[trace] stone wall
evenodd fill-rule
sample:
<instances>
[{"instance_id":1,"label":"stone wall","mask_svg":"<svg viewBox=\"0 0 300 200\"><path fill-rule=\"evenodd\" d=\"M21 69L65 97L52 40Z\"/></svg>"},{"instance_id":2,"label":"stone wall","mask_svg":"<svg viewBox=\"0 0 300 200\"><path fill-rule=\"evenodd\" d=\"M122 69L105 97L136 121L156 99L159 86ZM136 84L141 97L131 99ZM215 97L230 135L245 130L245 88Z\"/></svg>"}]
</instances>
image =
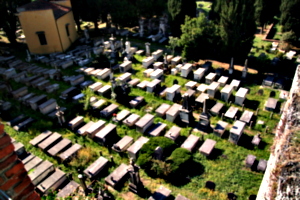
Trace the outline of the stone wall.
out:
<instances>
[{"instance_id":1,"label":"stone wall","mask_svg":"<svg viewBox=\"0 0 300 200\"><path fill-rule=\"evenodd\" d=\"M275 134L274 143L272 147L270 157L268 161L268 165L265 173L257 196L257 200L282 200L299 199L300 195L300 151L299 147L300 143L300 65L298 65L295 74L289 97L286 104Z\"/></svg>"},{"instance_id":2,"label":"stone wall","mask_svg":"<svg viewBox=\"0 0 300 200\"><path fill-rule=\"evenodd\" d=\"M3 124L0 124L0 190L4 191L4 193L12 199L19 200L40 200L40 196L35 192L34 187L26 171L22 162L18 158L14 150L14 146L11 141L11 139L9 135L5 133Z\"/></svg>"}]
</instances>

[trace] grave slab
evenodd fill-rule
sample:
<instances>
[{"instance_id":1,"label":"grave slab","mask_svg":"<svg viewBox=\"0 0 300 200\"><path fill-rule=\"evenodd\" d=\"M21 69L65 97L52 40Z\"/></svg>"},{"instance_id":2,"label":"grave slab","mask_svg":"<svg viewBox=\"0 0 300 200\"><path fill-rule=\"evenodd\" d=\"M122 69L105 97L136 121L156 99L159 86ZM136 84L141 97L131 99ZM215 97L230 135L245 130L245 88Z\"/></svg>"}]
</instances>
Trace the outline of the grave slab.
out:
<instances>
[{"instance_id":1,"label":"grave slab","mask_svg":"<svg viewBox=\"0 0 300 200\"><path fill-rule=\"evenodd\" d=\"M224 104L219 102L217 102L210 110L210 112L214 115L219 115L220 113L220 112L224 106Z\"/></svg>"},{"instance_id":2,"label":"grave slab","mask_svg":"<svg viewBox=\"0 0 300 200\"><path fill-rule=\"evenodd\" d=\"M234 118L236 115L238 111L238 108L236 107L231 106L226 112L224 116L230 118L230 119L234 119Z\"/></svg>"},{"instance_id":3,"label":"grave slab","mask_svg":"<svg viewBox=\"0 0 300 200\"><path fill-rule=\"evenodd\" d=\"M206 156L210 156L210 155L214 148L216 144L216 141L215 141L211 139L206 139L204 143L203 143L199 149L199 152Z\"/></svg>"},{"instance_id":4,"label":"grave slab","mask_svg":"<svg viewBox=\"0 0 300 200\"><path fill-rule=\"evenodd\" d=\"M148 114L145 114L140 120L135 123L136 127L136 130L141 133L144 133L147 129L148 128L153 124L154 116L150 114L146 113Z\"/></svg>"},{"instance_id":5,"label":"grave slab","mask_svg":"<svg viewBox=\"0 0 300 200\"><path fill-rule=\"evenodd\" d=\"M123 177L124 179L128 172L127 170L129 169L129 166L123 163L115 169L110 175L105 178L105 181L106 183L114 188L118 187L118 184L123 181Z\"/></svg>"},{"instance_id":6,"label":"grave slab","mask_svg":"<svg viewBox=\"0 0 300 200\"><path fill-rule=\"evenodd\" d=\"M39 142L38 147L45 151L46 151L53 146L59 142L62 138L62 137L59 133L55 132L54 133L50 135L50 136L40 143Z\"/></svg>"},{"instance_id":7,"label":"grave slab","mask_svg":"<svg viewBox=\"0 0 300 200\"><path fill-rule=\"evenodd\" d=\"M80 124L82 124L84 119L83 116L77 116L69 122L68 125L72 130L76 129Z\"/></svg>"},{"instance_id":8,"label":"grave slab","mask_svg":"<svg viewBox=\"0 0 300 200\"><path fill-rule=\"evenodd\" d=\"M81 135L82 136L84 136L88 134L87 130L95 123L92 121L89 122L77 130L77 133Z\"/></svg>"},{"instance_id":9,"label":"grave slab","mask_svg":"<svg viewBox=\"0 0 300 200\"><path fill-rule=\"evenodd\" d=\"M181 146L181 148L184 148L192 152L195 147L197 144L199 140L199 137L192 134L188 136L188 137Z\"/></svg>"},{"instance_id":10,"label":"grave slab","mask_svg":"<svg viewBox=\"0 0 300 200\"><path fill-rule=\"evenodd\" d=\"M28 174L29 177L34 185L36 186L45 178L55 170L53 164L46 160L47 161L44 161L40 164L34 168L33 168L32 172Z\"/></svg>"},{"instance_id":11,"label":"grave slab","mask_svg":"<svg viewBox=\"0 0 300 200\"><path fill-rule=\"evenodd\" d=\"M52 156L55 156L60 153L64 151L65 149L69 148L72 144L72 142L68 139L64 138L46 152Z\"/></svg>"},{"instance_id":12,"label":"grave slab","mask_svg":"<svg viewBox=\"0 0 300 200\"><path fill-rule=\"evenodd\" d=\"M251 120L254 113L251 111L245 110L240 118L240 121L242 121L246 123L250 123Z\"/></svg>"},{"instance_id":13,"label":"grave slab","mask_svg":"<svg viewBox=\"0 0 300 200\"><path fill-rule=\"evenodd\" d=\"M91 179L92 179L96 178L103 169L107 166L108 162L109 161L105 158L101 156L102 157L100 157L95 161L87 168L84 171L84 175L85 173L87 177Z\"/></svg>"},{"instance_id":14,"label":"grave slab","mask_svg":"<svg viewBox=\"0 0 300 200\"><path fill-rule=\"evenodd\" d=\"M247 155L245 162L245 164L247 168L251 168L253 165L256 159L256 156L252 155Z\"/></svg>"},{"instance_id":15,"label":"grave slab","mask_svg":"<svg viewBox=\"0 0 300 200\"><path fill-rule=\"evenodd\" d=\"M57 193L57 197L60 198L64 198L72 196L72 194L76 193L79 187L79 184L72 180L73 181L71 181L63 188Z\"/></svg>"},{"instance_id":16,"label":"grave slab","mask_svg":"<svg viewBox=\"0 0 300 200\"><path fill-rule=\"evenodd\" d=\"M67 180L67 178L66 174L62 171L56 168L54 173L49 176L37 186L37 189L43 194L45 194L51 191L55 191L63 182Z\"/></svg>"},{"instance_id":17,"label":"grave slab","mask_svg":"<svg viewBox=\"0 0 300 200\"><path fill-rule=\"evenodd\" d=\"M138 155L139 150L141 149L143 145L149 141L149 139L145 137L142 136L138 138L127 150L129 157L133 159L134 160L136 160Z\"/></svg>"},{"instance_id":18,"label":"grave slab","mask_svg":"<svg viewBox=\"0 0 300 200\"><path fill-rule=\"evenodd\" d=\"M224 133L225 132L228 125L228 123L220 120L220 121L217 122L216 126L215 126L213 131L215 135L220 136L218 137L222 137Z\"/></svg>"},{"instance_id":19,"label":"grave slab","mask_svg":"<svg viewBox=\"0 0 300 200\"><path fill-rule=\"evenodd\" d=\"M238 120L236 121L235 121L231 129L230 128L230 132L229 141L235 144L237 144L240 138L241 137L246 124L244 124L246 123Z\"/></svg>"},{"instance_id":20,"label":"grave slab","mask_svg":"<svg viewBox=\"0 0 300 200\"><path fill-rule=\"evenodd\" d=\"M90 127L86 130L87 134L90 138L94 138L95 134L101 130L105 125L105 121L101 120L100 120L96 122Z\"/></svg>"},{"instance_id":21,"label":"grave slab","mask_svg":"<svg viewBox=\"0 0 300 200\"><path fill-rule=\"evenodd\" d=\"M37 145L46 139L51 135L52 135L52 132L48 130L46 131L45 131L41 133L29 142L30 144L35 146Z\"/></svg>"},{"instance_id":22,"label":"grave slab","mask_svg":"<svg viewBox=\"0 0 300 200\"><path fill-rule=\"evenodd\" d=\"M118 152L122 152L126 151L129 147L134 141L132 137L125 135L124 137L115 144L113 145L112 149Z\"/></svg>"},{"instance_id":23,"label":"grave slab","mask_svg":"<svg viewBox=\"0 0 300 200\"><path fill-rule=\"evenodd\" d=\"M165 137L166 137L174 141L180 136L180 134L181 128L180 128L176 126L172 126L171 129L166 132Z\"/></svg>"},{"instance_id":24,"label":"grave slab","mask_svg":"<svg viewBox=\"0 0 300 200\"><path fill-rule=\"evenodd\" d=\"M164 131L167 126L166 124L162 123L158 123L153 126L155 127L150 128L152 129L148 131L149 136L156 137L156 136L160 136L163 131Z\"/></svg>"},{"instance_id":25,"label":"grave slab","mask_svg":"<svg viewBox=\"0 0 300 200\"><path fill-rule=\"evenodd\" d=\"M123 124L124 124L130 127L134 125L135 125L135 124L140 118L140 116L136 114L131 114L131 115L124 120L123 119Z\"/></svg>"},{"instance_id":26,"label":"grave slab","mask_svg":"<svg viewBox=\"0 0 300 200\"><path fill-rule=\"evenodd\" d=\"M171 105L164 103L160 105L155 111L156 115L159 117L164 117L167 111L170 109Z\"/></svg>"},{"instance_id":27,"label":"grave slab","mask_svg":"<svg viewBox=\"0 0 300 200\"><path fill-rule=\"evenodd\" d=\"M176 118L179 114L180 111L179 111L182 106L176 103L174 103L166 113L166 119L167 121L174 122Z\"/></svg>"},{"instance_id":28,"label":"grave slab","mask_svg":"<svg viewBox=\"0 0 300 200\"><path fill-rule=\"evenodd\" d=\"M77 144L75 144L73 145L65 151L60 154L59 153L59 158L63 161L65 161L70 160L73 156L77 154L78 151L82 148L81 145Z\"/></svg>"},{"instance_id":29,"label":"grave slab","mask_svg":"<svg viewBox=\"0 0 300 200\"><path fill-rule=\"evenodd\" d=\"M100 115L105 118L107 118L111 116L111 115L117 111L119 106L115 104L111 104L105 108L101 111L100 110Z\"/></svg>"}]
</instances>

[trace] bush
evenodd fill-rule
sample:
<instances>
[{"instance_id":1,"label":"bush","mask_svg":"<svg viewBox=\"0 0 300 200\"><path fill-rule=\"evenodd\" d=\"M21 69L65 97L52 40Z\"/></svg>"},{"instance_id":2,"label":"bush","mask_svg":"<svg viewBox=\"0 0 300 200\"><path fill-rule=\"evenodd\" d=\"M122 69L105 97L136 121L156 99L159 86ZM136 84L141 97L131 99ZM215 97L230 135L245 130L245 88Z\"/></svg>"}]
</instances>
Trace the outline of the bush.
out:
<instances>
[{"instance_id":1,"label":"bush","mask_svg":"<svg viewBox=\"0 0 300 200\"><path fill-rule=\"evenodd\" d=\"M53 128L53 122L51 121L40 120L38 121L33 123L31 127L31 128L35 130L40 130L38 131L42 130L45 131L43 130L48 130L52 128Z\"/></svg>"},{"instance_id":2,"label":"bush","mask_svg":"<svg viewBox=\"0 0 300 200\"><path fill-rule=\"evenodd\" d=\"M191 162L192 157L191 152L183 148L178 148L174 150L171 155L167 160L166 162L171 164L171 175L176 175L174 174L181 176L185 175L187 171L186 168L189 163L190 160Z\"/></svg>"}]
</instances>

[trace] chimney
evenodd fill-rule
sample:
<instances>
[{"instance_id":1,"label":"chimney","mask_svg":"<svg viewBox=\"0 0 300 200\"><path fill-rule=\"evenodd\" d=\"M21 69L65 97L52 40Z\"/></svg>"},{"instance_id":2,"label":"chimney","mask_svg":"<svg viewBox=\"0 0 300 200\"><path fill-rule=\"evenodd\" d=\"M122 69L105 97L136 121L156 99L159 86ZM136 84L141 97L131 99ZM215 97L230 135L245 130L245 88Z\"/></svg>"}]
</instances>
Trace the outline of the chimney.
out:
<instances>
[{"instance_id":1,"label":"chimney","mask_svg":"<svg viewBox=\"0 0 300 200\"><path fill-rule=\"evenodd\" d=\"M9 135L5 133L3 124L0 124L0 190L7 196L14 200L40 200L40 196L35 192L34 187L26 171L22 162L18 159L17 155L14 150L14 146L11 141L11 139Z\"/></svg>"}]
</instances>

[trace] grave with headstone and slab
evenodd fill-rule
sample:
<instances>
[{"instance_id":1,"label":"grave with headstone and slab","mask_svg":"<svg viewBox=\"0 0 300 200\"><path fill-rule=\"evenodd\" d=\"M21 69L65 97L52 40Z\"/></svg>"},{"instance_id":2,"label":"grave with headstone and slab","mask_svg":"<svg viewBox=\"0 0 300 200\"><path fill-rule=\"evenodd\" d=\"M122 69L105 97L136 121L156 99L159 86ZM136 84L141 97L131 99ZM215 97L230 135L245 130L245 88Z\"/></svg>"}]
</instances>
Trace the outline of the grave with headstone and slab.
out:
<instances>
[{"instance_id":1,"label":"grave with headstone and slab","mask_svg":"<svg viewBox=\"0 0 300 200\"><path fill-rule=\"evenodd\" d=\"M98 132L95 135L94 139L99 143L104 146L108 146L111 147L117 140L118 142L119 136L118 137L117 132L116 125L110 123L108 124Z\"/></svg>"},{"instance_id":2,"label":"grave with headstone and slab","mask_svg":"<svg viewBox=\"0 0 300 200\"><path fill-rule=\"evenodd\" d=\"M166 133L164 136L174 141L180 136L181 128L180 128L176 126L172 126Z\"/></svg>"},{"instance_id":3,"label":"grave with headstone and slab","mask_svg":"<svg viewBox=\"0 0 300 200\"><path fill-rule=\"evenodd\" d=\"M44 161L40 164L34 168L33 168L32 172L28 174L28 175L32 182L34 186L36 186L49 175L55 171L53 164L46 160L47 161Z\"/></svg>"},{"instance_id":4,"label":"grave with headstone and slab","mask_svg":"<svg viewBox=\"0 0 300 200\"><path fill-rule=\"evenodd\" d=\"M72 146L57 156L63 161L63 162L68 161L74 156L76 155L78 151L82 148L82 146L78 144L73 144Z\"/></svg>"},{"instance_id":5,"label":"grave with headstone and slab","mask_svg":"<svg viewBox=\"0 0 300 200\"><path fill-rule=\"evenodd\" d=\"M199 152L206 156L210 156L210 155L212 152L216 144L216 141L211 139L206 139L199 149Z\"/></svg>"},{"instance_id":6,"label":"grave with headstone and slab","mask_svg":"<svg viewBox=\"0 0 300 200\"><path fill-rule=\"evenodd\" d=\"M233 106L231 106L226 112L224 116L231 119L235 119L234 118L236 115L238 111L238 108Z\"/></svg>"},{"instance_id":7,"label":"grave with headstone and slab","mask_svg":"<svg viewBox=\"0 0 300 200\"><path fill-rule=\"evenodd\" d=\"M60 141L61 141L62 137L59 133L55 132L54 133L50 135L50 136L40 143L39 142L38 147L45 151L46 151L55 145Z\"/></svg>"},{"instance_id":8,"label":"grave with headstone and slab","mask_svg":"<svg viewBox=\"0 0 300 200\"><path fill-rule=\"evenodd\" d=\"M248 89L244 88L239 88L239 89L236 94L235 97L235 104L241 106L243 106L244 102L246 98L247 92L248 94Z\"/></svg>"},{"instance_id":9,"label":"grave with headstone and slab","mask_svg":"<svg viewBox=\"0 0 300 200\"><path fill-rule=\"evenodd\" d=\"M205 100L208 99L209 99L209 95L206 93L201 93L196 99L195 101L196 105L196 106L201 107L202 107Z\"/></svg>"},{"instance_id":10,"label":"grave with headstone and slab","mask_svg":"<svg viewBox=\"0 0 300 200\"><path fill-rule=\"evenodd\" d=\"M266 171L268 161L263 159L260 159L258 164L257 167L257 171L265 172L265 169Z\"/></svg>"},{"instance_id":11,"label":"grave with headstone and slab","mask_svg":"<svg viewBox=\"0 0 300 200\"><path fill-rule=\"evenodd\" d=\"M130 115L130 111L123 109L125 110L120 111L116 116L114 120L116 122L120 122L124 120L124 119Z\"/></svg>"},{"instance_id":12,"label":"grave with headstone and slab","mask_svg":"<svg viewBox=\"0 0 300 200\"><path fill-rule=\"evenodd\" d=\"M13 98L17 99L27 94L28 93L28 89L25 85L24 87L22 87L12 92Z\"/></svg>"},{"instance_id":13,"label":"grave with headstone and slab","mask_svg":"<svg viewBox=\"0 0 300 200\"><path fill-rule=\"evenodd\" d=\"M136 78L135 78L131 80L127 83L132 87L136 87L135 86L140 83L140 79Z\"/></svg>"},{"instance_id":14,"label":"grave with headstone and slab","mask_svg":"<svg viewBox=\"0 0 300 200\"><path fill-rule=\"evenodd\" d=\"M138 84L137 85L138 88L143 90L144 89L145 89L147 85L149 82L150 81L144 80Z\"/></svg>"},{"instance_id":15,"label":"grave with headstone and slab","mask_svg":"<svg viewBox=\"0 0 300 200\"><path fill-rule=\"evenodd\" d=\"M194 73L194 80L198 82L201 81L201 80L203 77L205 73L205 69L203 68L198 68Z\"/></svg>"},{"instance_id":16,"label":"grave with headstone and slab","mask_svg":"<svg viewBox=\"0 0 300 200\"><path fill-rule=\"evenodd\" d=\"M222 137L224 133L225 132L228 125L228 123L220 120L221 121L218 121L213 130L213 133L217 136Z\"/></svg>"},{"instance_id":17,"label":"grave with headstone and slab","mask_svg":"<svg viewBox=\"0 0 300 200\"><path fill-rule=\"evenodd\" d=\"M48 130L46 131L45 131L41 133L37 136L31 140L30 141L29 143L32 145L36 146L37 145L43 141L51 135L52 135L52 132Z\"/></svg>"},{"instance_id":18,"label":"grave with headstone and slab","mask_svg":"<svg viewBox=\"0 0 300 200\"><path fill-rule=\"evenodd\" d=\"M220 112L224 106L224 104L219 102L218 102L210 109L210 113L214 115L219 115L220 113Z\"/></svg>"},{"instance_id":19,"label":"grave with headstone and slab","mask_svg":"<svg viewBox=\"0 0 300 200\"><path fill-rule=\"evenodd\" d=\"M11 120L12 121L7 122L7 125L11 126L11 127L19 123L20 123L20 122L25 120L27 116L24 114L22 114L18 116Z\"/></svg>"},{"instance_id":20,"label":"grave with headstone and slab","mask_svg":"<svg viewBox=\"0 0 300 200\"><path fill-rule=\"evenodd\" d=\"M215 96L218 90L219 90L220 84L220 83L214 81L208 86L207 90L207 94L210 96L208 97L215 98Z\"/></svg>"},{"instance_id":21,"label":"grave with headstone and slab","mask_svg":"<svg viewBox=\"0 0 300 200\"><path fill-rule=\"evenodd\" d=\"M233 87L230 85L225 85L225 86L221 91L221 100L226 101L224 102L228 102L231 95L233 91Z\"/></svg>"},{"instance_id":22,"label":"grave with headstone and slab","mask_svg":"<svg viewBox=\"0 0 300 200\"><path fill-rule=\"evenodd\" d=\"M70 84L73 86L79 85L80 83L84 82L84 75L80 74L76 76L71 79L70 80Z\"/></svg>"},{"instance_id":23,"label":"grave with headstone and slab","mask_svg":"<svg viewBox=\"0 0 300 200\"><path fill-rule=\"evenodd\" d=\"M65 138L61 140L55 145L46 152L52 156L55 156L60 153L67 149L68 148L72 145L72 142L68 139Z\"/></svg>"},{"instance_id":24,"label":"grave with headstone and slab","mask_svg":"<svg viewBox=\"0 0 300 200\"><path fill-rule=\"evenodd\" d=\"M164 103L160 105L155 111L156 115L159 117L164 117L167 111L170 109L171 105Z\"/></svg>"},{"instance_id":25,"label":"grave with headstone and slab","mask_svg":"<svg viewBox=\"0 0 300 200\"><path fill-rule=\"evenodd\" d=\"M211 84L213 81L214 83L214 81L216 77L216 73L212 73L212 72L208 74L205 78L205 83L207 84Z\"/></svg>"},{"instance_id":26,"label":"grave with headstone and slab","mask_svg":"<svg viewBox=\"0 0 300 200\"><path fill-rule=\"evenodd\" d=\"M143 96L140 96L136 97L129 102L129 103L132 108L136 108L143 103L144 99L144 97Z\"/></svg>"},{"instance_id":27,"label":"grave with headstone and slab","mask_svg":"<svg viewBox=\"0 0 300 200\"><path fill-rule=\"evenodd\" d=\"M181 62L182 58L181 56L177 56L171 59L171 63L172 67L174 67Z\"/></svg>"},{"instance_id":28,"label":"grave with headstone and slab","mask_svg":"<svg viewBox=\"0 0 300 200\"><path fill-rule=\"evenodd\" d=\"M248 155L247 156L245 162L245 166L248 168L252 168L253 164L255 163L256 157L256 156L250 154Z\"/></svg>"},{"instance_id":29,"label":"grave with headstone and slab","mask_svg":"<svg viewBox=\"0 0 300 200\"><path fill-rule=\"evenodd\" d=\"M87 135L91 138L94 138L95 134L101 130L105 125L105 121L101 120L97 120L99 121L93 123L86 131Z\"/></svg>"},{"instance_id":30,"label":"grave with headstone and slab","mask_svg":"<svg viewBox=\"0 0 300 200\"><path fill-rule=\"evenodd\" d=\"M66 198L72 196L73 193L77 193L78 187L79 189L79 184L72 180L72 181L69 182L66 186L59 190L59 191L56 196L59 198Z\"/></svg>"},{"instance_id":31,"label":"grave with headstone and slab","mask_svg":"<svg viewBox=\"0 0 300 200\"><path fill-rule=\"evenodd\" d=\"M201 93L203 93L207 90L208 86L209 85L204 84L200 84L197 88L197 91Z\"/></svg>"},{"instance_id":32,"label":"grave with headstone and slab","mask_svg":"<svg viewBox=\"0 0 300 200\"><path fill-rule=\"evenodd\" d=\"M142 64L144 68L147 68L155 62L155 60L153 56L149 56L151 57L148 57L142 60Z\"/></svg>"},{"instance_id":33,"label":"grave with headstone and slab","mask_svg":"<svg viewBox=\"0 0 300 200\"><path fill-rule=\"evenodd\" d=\"M105 78L109 77L110 73L111 75L111 70L109 68L105 68L102 70L96 75L97 77L98 78L102 80L107 79Z\"/></svg>"},{"instance_id":34,"label":"grave with headstone and slab","mask_svg":"<svg viewBox=\"0 0 300 200\"><path fill-rule=\"evenodd\" d=\"M176 95L180 93L180 87L181 89L180 85L174 84L176 85L173 85L170 87L166 89L166 99L173 102L175 98Z\"/></svg>"},{"instance_id":35,"label":"grave with headstone and slab","mask_svg":"<svg viewBox=\"0 0 300 200\"><path fill-rule=\"evenodd\" d=\"M84 136L88 134L87 130L95 123L92 121L91 121L89 122L83 126L78 129L77 132L79 134L82 136Z\"/></svg>"},{"instance_id":36,"label":"grave with headstone and slab","mask_svg":"<svg viewBox=\"0 0 300 200\"><path fill-rule=\"evenodd\" d=\"M72 130L76 129L79 125L83 123L84 119L84 117L82 116L76 116L75 118L70 121L69 121L68 125Z\"/></svg>"},{"instance_id":37,"label":"grave with headstone and slab","mask_svg":"<svg viewBox=\"0 0 300 200\"><path fill-rule=\"evenodd\" d=\"M47 101L39 105L38 107L41 113L45 115L51 112L53 112L56 108L57 104L56 100L52 98L53 99L50 99Z\"/></svg>"},{"instance_id":38,"label":"grave with headstone and slab","mask_svg":"<svg viewBox=\"0 0 300 200\"><path fill-rule=\"evenodd\" d=\"M235 89L233 90L237 90L239 88L240 84L240 80L233 79L230 84L230 86L231 86Z\"/></svg>"},{"instance_id":39,"label":"grave with headstone and slab","mask_svg":"<svg viewBox=\"0 0 300 200\"><path fill-rule=\"evenodd\" d=\"M123 120L123 124L124 124L130 127L134 125L135 125L135 124L140 118L140 116L136 114L131 114L131 115L127 117L127 118Z\"/></svg>"},{"instance_id":40,"label":"grave with headstone and slab","mask_svg":"<svg viewBox=\"0 0 300 200\"><path fill-rule=\"evenodd\" d=\"M200 138L199 137L192 134L190 134L181 146L181 148L184 148L190 151L191 153L197 144Z\"/></svg>"},{"instance_id":41,"label":"grave with headstone and slab","mask_svg":"<svg viewBox=\"0 0 300 200\"><path fill-rule=\"evenodd\" d=\"M162 62L156 62L153 64L153 68L156 70L157 69L162 69L164 65L164 63Z\"/></svg>"},{"instance_id":42,"label":"grave with headstone and slab","mask_svg":"<svg viewBox=\"0 0 300 200\"><path fill-rule=\"evenodd\" d=\"M228 77L224 76L221 76L218 80L217 82L221 84L219 85L222 87L224 87L228 80Z\"/></svg>"},{"instance_id":43,"label":"grave with headstone and slab","mask_svg":"<svg viewBox=\"0 0 300 200\"><path fill-rule=\"evenodd\" d=\"M154 193L151 197L148 198L148 200L163 200L169 198L170 194L171 194L171 190L170 190L167 188L163 186L160 186Z\"/></svg>"},{"instance_id":44,"label":"grave with headstone and slab","mask_svg":"<svg viewBox=\"0 0 300 200\"><path fill-rule=\"evenodd\" d=\"M271 87L272 85L273 87L273 83L275 78L273 75L267 75L265 79L263 81L262 85Z\"/></svg>"},{"instance_id":45,"label":"grave with headstone and slab","mask_svg":"<svg viewBox=\"0 0 300 200\"><path fill-rule=\"evenodd\" d=\"M248 124L249 124L251 120L254 113L251 111L245 110L239 120L244 122Z\"/></svg>"},{"instance_id":46,"label":"grave with headstone and slab","mask_svg":"<svg viewBox=\"0 0 300 200\"><path fill-rule=\"evenodd\" d=\"M179 114L180 113L180 109L182 106L180 104L174 103L168 110L166 113L166 120L172 122L174 122Z\"/></svg>"},{"instance_id":47,"label":"grave with headstone and slab","mask_svg":"<svg viewBox=\"0 0 300 200\"><path fill-rule=\"evenodd\" d=\"M154 91L154 93L159 89L160 89L161 80L157 79L155 79L153 80L147 84L147 92L153 93Z\"/></svg>"},{"instance_id":48,"label":"grave with headstone and slab","mask_svg":"<svg viewBox=\"0 0 300 200\"><path fill-rule=\"evenodd\" d=\"M108 97L109 95L110 97L111 91L111 87L112 89L111 85L106 85L102 87L98 90L97 91L99 95Z\"/></svg>"},{"instance_id":49,"label":"grave with headstone and slab","mask_svg":"<svg viewBox=\"0 0 300 200\"><path fill-rule=\"evenodd\" d=\"M36 120L30 117L26 119L27 120L22 121L16 125L14 126L13 127L14 130L19 131L20 131L26 128L32 123Z\"/></svg>"},{"instance_id":50,"label":"grave with headstone and slab","mask_svg":"<svg viewBox=\"0 0 300 200\"><path fill-rule=\"evenodd\" d=\"M134 160L136 160L138 156L139 151L145 143L146 143L150 140L147 138L142 136L138 138L127 150L129 157L133 159Z\"/></svg>"},{"instance_id":51,"label":"grave with headstone and slab","mask_svg":"<svg viewBox=\"0 0 300 200\"><path fill-rule=\"evenodd\" d=\"M151 73L150 76L151 79L160 79L163 75L163 70L161 69L157 69Z\"/></svg>"},{"instance_id":52,"label":"grave with headstone and slab","mask_svg":"<svg viewBox=\"0 0 300 200\"><path fill-rule=\"evenodd\" d=\"M194 81L190 81L185 84L186 89L195 89L197 84L198 83Z\"/></svg>"},{"instance_id":53,"label":"grave with headstone and slab","mask_svg":"<svg viewBox=\"0 0 300 200\"><path fill-rule=\"evenodd\" d=\"M136 127L136 130L141 133L145 133L146 130L153 124L154 116L150 114L146 113L148 114L146 114L135 123Z\"/></svg>"},{"instance_id":54,"label":"grave with headstone and slab","mask_svg":"<svg viewBox=\"0 0 300 200\"><path fill-rule=\"evenodd\" d=\"M187 78L190 73L192 70L192 64L190 63L186 63L185 65L181 67L181 77Z\"/></svg>"},{"instance_id":55,"label":"grave with headstone and slab","mask_svg":"<svg viewBox=\"0 0 300 200\"><path fill-rule=\"evenodd\" d=\"M268 98L268 99L265 104L265 110L272 112L274 112L277 106L277 104L278 100L274 98Z\"/></svg>"},{"instance_id":56,"label":"grave with headstone and slab","mask_svg":"<svg viewBox=\"0 0 300 200\"><path fill-rule=\"evenodd\" d=\"M152 137L160 136L167 126L166 124L162 123L158 122L160 123L158 123L153 126L152 126L148 132L149 136L154 136Z\"/></svg>"},{"instance_id":57,"label":"grave with headstone and slab","mask_svg":"<svg viewBox=\"0 0 300 200\"><path fill-rule=\"evenodd\" d=\"M103 99L101 99L96 102L92 104L92 108L95 109L100 109L104 104L105 106L106 101Z\"/></svg>"},{"instance_id":58,"label":"grave with headstone and slab","mask_svg":"<svg viewBox=\"0 0 300 200\"><path fill-rule=\"evenodd\" d=\"M124 61L120 66L119 64L119 69L121 73L124 73L130 70L131 68L132 70L132 62L130 61Z\"/></svg>"},{"instance_id":59,"label":"grave with headstone and slab","mask_svg":"<svg viewBox=\"0 0 300 200\"><path fill-rule=\"evenodd\" d=\"M105 179L106 184L107 184L113 187L113 188L117 188L122 183L124 179L127 175L129 167L129 166L123 163L119 166L110 174Z\"/></svg>"},{"instance_id":60,"label":"grave with headstone and slab","mask_svg":"<svg viewBox=\"0 0 300 200\"><path fill-rule=\"evenodd\" d=\"M67 177L65 173L57 168L56 168L54 172L44 180L36 187L39 192L43 194L47 194L51 191L54 191L60 187L67 179Z\"/></svg>"},{"instance_id":61,"label":"grave with headstone and slab","mask_svg":"<svg viewBox=\"0 0 300 200\"><path fill-rule=\"evenodd\" d=\"M111 116L112 114L117 112L119 106L116 104L111 104L105 108L104 109L100 111L100 116L105 117L103 118L107 118Z\"/></svg>"},{"instance_id":62,"label":"grave with headstone and slab","mask_svg":"<svg viewBox=\"0 0 300 200\"><path fill-rule=\"evenodd\" d=\"M128 82L131 78L131 76L132 74L128 72L127 72L123 74L116 79L118 80L123 83L124 83Z\"/></svg>"},{"instance_id":63,"label":"grave with headstone and slab","mask_svg":"<svg viewBox=\"0 0 300 200\"><path fill-rule=\"evenodd\" d=\"M246 123L238 120L236 121L235 121L231 129L230 130L229 141L235 144L237 144L239 140L243 133L244 129L246 125Z\"/></svg>"},{"instance_id":64,"label":"grave with headstone and slab","mask_svg":"<svg viewBox=\"0 0 300 200\"><path fill-rule=\"evenodd\" d=\"M28 158L30 159L25 159L24 162L22 161L27 172L28 171L29 171L37 166L43 162L44 161L40 158L34 155L33 155Z\"/></svg>"},{"instance_id":65,"label":"grave with headstone and slab","mask_svg":"<svg viewBox=\"0 0 300 200\"><path fill-rule=\"evenodd\" d=\"M152 53L153 58L156 60L158 60L163 54L163 50L159 49L157 50Z\"/></svg>"},{"instance_id":66,"label":"grave with headstone and slab","mask_svg":"<svg viewBox=\"0 0 300 200\"><path fill-rule=\"evenodd\" d=\"M132 137L125 135L125 136L112 146L112 149L118 152L123 152L127 150L132 144L134 141Z\"/></svg>"},{"instance_id":67,"label":"grave with headstone and slab","mask_svg":"<svg viewBox=\"0 0 300 200\"><path fill-rule=\"evenodd\" d=\"M108 159L105 158L101 156L102 157L100 157L84 170L84 174L89 178L91 179L95 179L99 174L108 164Z\"/></svg>"}]
</instances>

